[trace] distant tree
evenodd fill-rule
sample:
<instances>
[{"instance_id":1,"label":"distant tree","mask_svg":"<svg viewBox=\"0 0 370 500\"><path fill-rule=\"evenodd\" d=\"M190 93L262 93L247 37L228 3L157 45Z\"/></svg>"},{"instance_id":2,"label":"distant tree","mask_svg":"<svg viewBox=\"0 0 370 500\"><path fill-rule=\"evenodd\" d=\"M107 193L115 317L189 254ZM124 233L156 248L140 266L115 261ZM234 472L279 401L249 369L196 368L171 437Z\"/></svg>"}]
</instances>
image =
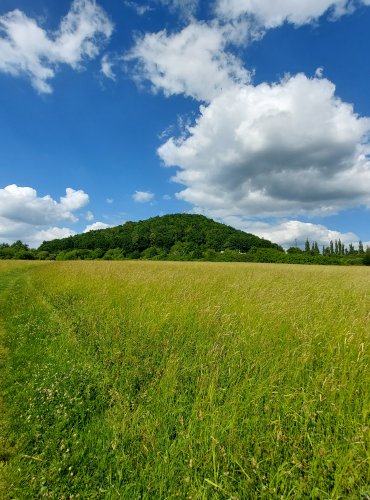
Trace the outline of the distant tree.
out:
<instances>
[{"instance_id":1,"label":"distant tree","mask_svg":"<svg viewBox=\"0 0 370 500\"><path fill-rule=\"evenodd\" d=\"M224 246L224 239L221 232L216 229L209 230L206 235L206 247L214 250L219 251L223 250Z\"/></svg>"},{"instance_id":2,"label":"distant tree","mask_svg":"<svg viewBox=\"0 0 370 500\"><path fill-rule=\"evenodd\" d=\"M44 260L48 259L49 255L49 252L45 251L37 251L35 255L38 260Z\"/></svg>"},{"instance_id":3,"label":"distant tree","mask_svg":"<svg viewBox=\"0 0 370 500\"><path fill-rule=\"evenodd\" d=\"M35 258L34 254L31 251L27 250L21 248L16 250L13 256L14 259L21 260L34 260Z\"/></svg>"},{"instance_id":4,"label":"distant tree","mask_svg":"<svg viewBox=\"0 0 370 500\"><path fill-rule=\"evenodd\" d=\"M152 259L157 256L161 253L161 250L157 247L151 246L144 250L141 254L141 258L146 259Z\"/></svg>"},{"instance_id":5,"label":"distant tree","mask_svg":"<svg viewBox=\"0 0 370 500\"><path fill-rule=\"evenodd\" d=\"M288 248L287 253L288 254L302 254L303 252L303 250L297 246L292 247Z\"/></svg>"},{"instance_id":6,"label":"distant tree","mask_svg":"<svg viewBox=\"0 0 370 500\"><path fill-rule=\"evenodd\" d=\"M23 250L27 251L29 250L29 246L28 245L23 243L21 240L18 240L11 245L10 244L10 248L12 248L16 250Z\"/></svg>"},{"instance_id":7,"label":"distant tree","mask_svg":"<svg viewBox=\"0 0 370 500\"><path fill-rule=\"evenodd\" d=\"M363 258L363 264L367 266L370 266L370 250L369 247L366 251L365 253L364 251Z\"/></svg>"},{"instance_id":8,"label":"distant tree","mask_svg":"<svg viewBox=\"0 0 370 500\"><path fill-rule=\"evenodd\" d=\"M105 253L103 249L99 248L96 249L91 251L90 255L90 259L99 259L103 257L104 253Z\"/></svg>"},{"instance_id":9,"label":"distant tree","mask_svg":"<svg viewBox=\"0 0 370 500\"><path fill-rule=\"evenodd\" d=\"M103 259L104 260L122 260L124 257L121 249L120 248L116 248L114 249L110 249L104 254Z\"/></svg>"},{"instance_id":10,"label":"distant tree","mask_svg":"<svg viewBox=\"0 0 370 500\"><path fill-rule=\"evenodd\" d=\"M197 260L201 259L203 256L203 254L200 248L196 248L192 253L191 255L192 259Z\"/></svg>"},{"instance_id":11,"label":"distant tree","mask_svg":"<svg viewBox=\"0 0 370 500\"><path fill-rule=\"evenodd\" d=\"M316 240L313 244L313 255L320 255L320 251L317 243Z\"/></svg>"},{"instance_id":12,"label":"distant tree","mask_svg":"<svg viewBox=\"0 0 370 500\"><path fill-rule=\"evenodd\" d=\"M343 245L340 239L338 241L338 254L340 255L344 255L345 251L344 243Z\"/></svg>"}]
</instances>

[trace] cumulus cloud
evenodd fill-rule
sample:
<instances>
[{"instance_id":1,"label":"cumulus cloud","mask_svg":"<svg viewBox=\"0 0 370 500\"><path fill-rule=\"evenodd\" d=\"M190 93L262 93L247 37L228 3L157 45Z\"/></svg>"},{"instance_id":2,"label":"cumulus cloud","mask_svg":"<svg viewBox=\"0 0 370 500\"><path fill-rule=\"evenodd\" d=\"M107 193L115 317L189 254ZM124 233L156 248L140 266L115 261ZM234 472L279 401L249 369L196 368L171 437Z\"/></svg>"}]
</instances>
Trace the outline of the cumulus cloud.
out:
<instances>
[{"instance_id":1,"label":"cumulus cloud","mask_svg":"<svg viewBox=\"0 0 370 500\"><path fill-rule=\"evenodd\" d=\"M132 196L132 197L135 202L142 203L146 203L152 201L154 198L154 194L150 192L142 191L135 191L135 192Z\"/></svg>"},{"instance_id":2,"label":"cumulus cloud","mask_svg":"<svg viewBox=\"0 0 370 500\"><path fill-rule=\"evenodd\" d=\"M41 229L37 226L21 222L14 222L0 216L0 243L12 243L17 240L20 240L28 245L32 248L36 248L44 241L71 236L77 234L74 230L64 227L48 227Z\"/></svg>"},{"instance_id":3,"label":"cumulus cloud","mask_svg":"<svg viewBox=\"0 0 370 500\"><path fill-rule=\"evenodd\" d=\"M38 196L37 191L30 187L22 187L12 184L0 190L0 241L10 242L19 239L33 245L46 239L52 239L61 235L75 234L72 230L67 228L61 228L54 225L64 221L71 222L79 221L74 212L84 207L90 201L88 196L83 190L75 190L71 188L66 188L66 195L60 198L59 203L47 195L43 197Z\"/></svg>"},{"instance_id":4,"label":"cumulus cloud","mask_svg":"<svg viewBox=\"0 0 370 500\"><path fill-rule=\"evenodd\" d=\"M75 231L69 228L61 227L63 228L57 227L51 227L46 229L41 230L29 235L29 236L24 239L31 247L37 247L44 241L49 241L55 239L59 239L64 238L75 235L76 233Z\"/></svg>"},{"instance_id":5,"label":"cumulus cloud","mask_svg":"<svg viewBox=\"0 0 370 500\"><path fill-rule=\"evenodd\" d=\"M0 70L13 76L24 76L29 78L34 88L40 93L52 93L52 88L48 81L54 77L59 65L64 64L68 65L74 69L80 69L84 61L96 57L100 51L102 42L111 36L113 26L103 9L98 6L94 0L74 0L70 10L60 23L59 29L55 32L49 32L42 28L36 21L17 9L0 17Z\"/></svg>"},{"instance_id":6,"label":"cumulus cloud","mask_svg":"<svg viewBox=\"0 0 370 500\"><path fill-rule=\"evenodd\" d=\"M89 196L82 190L75 190L71 188L66 188L66 196L60 198L60 204L70 212L77 210L83 207L89 203Z\"/></svg>"},{"instance_id":7,"label":"cumulus cloud","mask_svg":"<svg viewBox=\"0 0 370 500\"><path fill-rule=\"evenodd\" d=\"M273 85L264 84L231 89L218 96L207 106L201 106L200 114L193 127L189 127L187 136L171 138L159 148L158 153L165 165L180 167L173 179L187 187L176 196L194 205L231 214L256 217L275 216L296 216L300 214L332 214L350 206L363 205L370 206L370 163L368 156L370 149L366 144L370 130L370 119L358 117L352 107L335 96L335 86L326 79L308 78L302 73Z\"/></svg>"},{"instance_id":8,"label":"cumulus cloud","mask_svg":"<svg viewBox=\"0 0 370 500\"><path fill-rule=\"evenodd\" d=\"M166 96L181 94L192 97L198 100L209 101L222 92L235 86L248 83L251 77L250 72L245 69L238 58L226 50L227 44L232 40L238 43L245 32L241 29L232 30L229 26L221 26L216 23L209 24L200 22L192 22L181 31L171 35L165 30L155 33L146 34L136 40L136 44L125 56L125 61L133 61L135 65L134 73L136 80L140 83L149 81L154 92L163 91Z\"/></svg>"},{"instance_id":9,"label":"cumulus cloud","mask_svg":"<svg viewBox=\"0 0 370 500\"><path fill-rule=\"evenodd\" d=\"M113 227L112 225L97 221L97 222L94 223L86 226L84 233L95 230L99 230L108 228Z\"/></svg>"},{"instance_id":10,"label":"cumulus cloud","mask_svg":"<svg viewBox=\"0 0 370 500\"><path fill-rule=\"evenodd\" d=\"M298 245L302 248L307 239L311 242L316 241L319 246L327 246L331 241L340 240L347 245L351 243L356 244L359 240L358 236L351 232L343 233L339 231L332 230L323 225L299 221L300 220L278 220L274 222L269 222L250 220L241 217L227 216L222 219L224 223L228 224L239 229L252 233L279 244L285 248Z\"/></svg>"},{"instance_id":11,"label":"cumulus cloud","mask_svg":"<svg viewBox=\"0 0 370 500\"><path fill-rule=\"evenodd\" d=\"M249 0L218 0L216 6L217 15L224 19L234 19L243 16L250 16L259 24L267 29L277 27L286 22L299 26L313 22L326 13L330 13L333 19L352 12L356 7L356 5L370 5L370 0L358 0L356 3L351 0Z\"/></svg>"},{"instance_id":12,"label":"cumulus cloud","mask_svg":"<svg viewBox=\"0 0 370 500\"><path fill-rule=\"evenodd\" d=\"M54 224L56 221L67 220L74 223L78 220L73 212L85 206L89 201L89 197L83 190L75 190L71 188L66 188L66 196L60 198L59 204L48 195L43 197L39 197L36 190L30 187L20 187L14 184L0 190L0 217L4 217L12 221L37 225Z\"/></svg>"},{"instance_id":13,"label":"cumulus cloud","mask_svg":"<svg viewBox=\"0 0 370 500\"><path fill-rule=\"evenodd\" d=\"M251 230L262 237L278 243L286 248L297 245L302 247L307 238L310 242L316 241L319 246L328 246L330 241L340 240L346 245L358 242L359 239L357 235L351 232L344 233L329 229L323 225L303 222L296 220L281 221L275 224L258 222L248 224L248 229Z\"/></svg>"}]
</instances>

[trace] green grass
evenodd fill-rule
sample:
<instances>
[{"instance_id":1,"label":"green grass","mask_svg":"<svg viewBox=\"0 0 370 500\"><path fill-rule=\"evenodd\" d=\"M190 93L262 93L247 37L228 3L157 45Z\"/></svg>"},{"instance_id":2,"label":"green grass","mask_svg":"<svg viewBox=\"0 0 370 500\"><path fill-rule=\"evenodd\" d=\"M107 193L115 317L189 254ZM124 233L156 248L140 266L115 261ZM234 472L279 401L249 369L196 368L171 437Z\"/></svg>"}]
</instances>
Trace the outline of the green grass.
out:
<instances>
[{"instance_id":1,"label":"green grass","mask_svg":"<svg viewBox=\"0 0 370 500\"><path fill-rule=\"evenodd\" d=\"M40 498L175 499L255 499L288 498L347 499L370 499L370 425L369 314L370 268L356 268L247 264L152 262L61 262L21 264L0 262L0 289L2 401L1 483L0 497L23 499Z\"/></svg>"}]
</instances>

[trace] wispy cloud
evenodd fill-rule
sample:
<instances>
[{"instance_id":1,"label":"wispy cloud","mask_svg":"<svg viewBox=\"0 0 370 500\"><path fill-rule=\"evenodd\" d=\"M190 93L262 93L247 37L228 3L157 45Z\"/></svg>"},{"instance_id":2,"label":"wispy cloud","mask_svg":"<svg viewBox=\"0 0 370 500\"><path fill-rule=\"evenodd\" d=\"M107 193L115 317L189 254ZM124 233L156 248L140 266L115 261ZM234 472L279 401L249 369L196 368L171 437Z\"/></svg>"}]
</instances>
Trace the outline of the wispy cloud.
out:
<instances>
[{"instance_id":1,"label":"wispy cloud","mask_svg":"<svg viewBox=\"0 0 370 500\"><path fill-rule=\"evenodd\" d=\"M149 3L145 4L141 3L138 3L134 1L126 0L124 3L126 7L128 7L136 11L137 14L141 16L145 14L150 11L154 10L154 9Z\"/></svg>"},{"instance_id":2,"label":"wispy cloud","mask_svg":"<svg viewBox=\"0 0 370 500\"><path fill-rule=\"evenodd\" d=\"M102 58L101 63L101 68L100 70L103 75L107 78L113 81L117 80L116 79L116 75L113 70L114 64L114 63L106 53Z\"/></svg>"},{"instance_id":3,"label":"wispy cloud","mask_svg":"<svg viewBox=\"0 0 370 500\"><path fill-rule=\"evenodd\" d=\"M198 0L158 0L161 4L169 8L170 11L179 13L182 18L186 20L192 19L195 14L198 8L199 2Z\"/></svg>"},{"instance_id":4,"label":"wispy cloud","mask_svg":"<svg viewBox=\"0 0 370 500\"><path fill-rule=\"evenodd\" d=\"M85 216L85 219L88 221L92 221L94 218L94 214L90 211L88 211Z\"/></svg>"}]
</instances>

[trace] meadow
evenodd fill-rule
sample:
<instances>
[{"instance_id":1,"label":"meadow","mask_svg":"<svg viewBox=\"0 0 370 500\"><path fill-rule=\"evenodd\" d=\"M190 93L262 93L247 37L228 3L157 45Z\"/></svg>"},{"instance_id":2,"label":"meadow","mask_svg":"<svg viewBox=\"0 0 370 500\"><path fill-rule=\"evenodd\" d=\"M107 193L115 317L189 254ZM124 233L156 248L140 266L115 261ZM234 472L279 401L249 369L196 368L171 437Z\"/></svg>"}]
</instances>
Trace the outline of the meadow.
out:
<instances>
[{"instance_id":1,"label":"meadow","mask_svg":"<svg viewBox=\"0 0 370 500\"><path fill-rule=\"evenodd\" d=\"M128 261L4 262L0 262L0 337L1 387L0 498L19 499L49 498L160 499L370 499L370 327L370 268L230 263Z\"/></svg>"}]
</instances>

